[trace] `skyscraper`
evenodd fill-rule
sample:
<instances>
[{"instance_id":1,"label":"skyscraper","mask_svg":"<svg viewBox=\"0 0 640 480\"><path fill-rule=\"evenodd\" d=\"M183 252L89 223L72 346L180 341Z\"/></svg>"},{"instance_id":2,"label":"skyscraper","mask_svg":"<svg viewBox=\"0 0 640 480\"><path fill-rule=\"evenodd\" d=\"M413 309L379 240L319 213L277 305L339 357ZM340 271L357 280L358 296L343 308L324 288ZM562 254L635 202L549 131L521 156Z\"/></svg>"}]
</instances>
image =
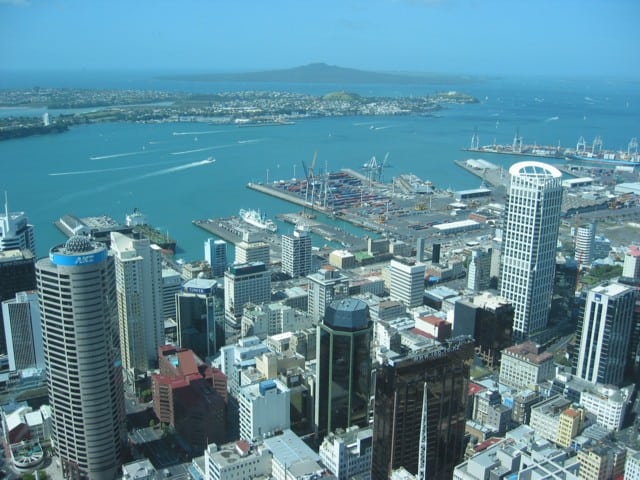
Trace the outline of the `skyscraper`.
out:
<instances>
[{"instance_id":1,"label":"skyscraper","mask_svg":"<svg viewBox=\"0 0 640 480\"><path fill-rule=\"evenodd\" d=\"M12 371L30 368L44 369L45 365L43 353L42 334L40 318L40 312L37 295L35 291L18 292L15 298L2 302L2 313L7 342L7 351L9 363L9 369Z\"/></svg>"},{"instance_id":2,"label":"skyscraper","mask_svg":"<svg viewBox=\"0 0 640 480\"><path fill-rule=\"evenodd\" d=\"M14 299L17 292L35 290L36 286L35 271L35 263L34 254L28 249L14 250L0 251L0 302ZM0 353L6 353L6 349L4 325L2 321L2 309L0 309Z\"/></svg>"},{"instance_id":3,"label":"skyscraper","mask_svg":"<svg viewBox=\"0 0 640 480\"><path fill-rule=\"evenodd\" d=\"M407 308L411 308L423 305L423 298L425 286L425 264L420 264L406 263L393 259L390 263L390 271L391 275L390 286L390 299L402 302Z\"/></svg>"},{"instance_id":4,"label":"skyscraper","mask_svg":"<svg viewBox=\"0 0 640 480\"><path fill-rule=\"evenodd\" d=\"M473 250L471 260L469 264L467 278L467 288L474 291L481 291L489 288L492 251L493 250L490 249L486 250Z\"/></svg>"},{"instance_id":5,"label":"skyscraper","mask_svg":"<svg viewBox=\"0 0 640 480\"><path fill-rule=\"evenodd\" d=\"M271 300L271 274L264 263L260 262L245 264L237 264L230 266L224 274L225 316L227 322L231 327L239 329L241 324L241 318L243 309L245 304L250 302L254 304L259 304Z\"/></svg>"},{"instance_id":6,"label":"skyscraper","mask_svg":"<svg viewBox=\"0 0 640 480\"><path fill-rule=\"evenodd\" d=\"M621 386L631 334L636 291L631 287L613 283L611 284L598 286L589 290L584 308L584 314L578 324L577 337L579 349L575 372L578 377L591 382Z\"/></svg>"},{"instance_id":7,"label":"skyscraper","mask_svg":"<svg viewBox=\"0 0 640 480\"><path fill-rule=\"evenodd\" d=\"M221 293L218 297L218 283L212 279L192 279L185 283L181 292L176 295L176 318L178 330L178 345L182 348L191 349L199 358L206 359L216 354L225 343L225 327L224 304Z\"/></svg>"},{"instance_id":8,"label":"skyscraper","mask_svg":"<svg viewBox=\"0 0 640 480\"><path fill-rule=\"evenodd\" d=\"M371 396L371 376L372 366L370 350L372 338L372 327L367 304L361 300L346 298L333 301L327 308L323 321L318 325L317 346L315 427L318 441L322 440L326 434L338 428L345 428L355 425L362 427L368 426L369 401Z\"/></svg>"},{"instance_id":9,"label":"skyscraper","mask_svg":"<svg viewBox=\"0 0 640 480\"><path fill-rule=\"evenodd\" d=\"M115 232L111 232L111 248L114 253L119 328L122 360L123 367L133 381L135 370L144 372L157 366L157 347L164 343L164 319L162 313L162 266L161 249L146 238L134 238Z\"/></svg>"},{"instance_id":10,"label":"skyscraper","mask_svg":"<svg viewBox=\"0 0 640 480\"><path fill-rule=\"evenodd\" d=\"M392 471L402 466L414 475L425 474L416 478L451 480L454 467L463 460L465 442L466 407L469 372L474 350L473 338L468 337L457 338L441 344L435 340L428 346L415 350L400 352L389 352L380 354L380 362L375 368L375 390L373 436L372 480L387 480Z\"/></svg>"},{"instance_id":11,"label":"skyscraper","mask_svg":"<svg viewBox=\"0 0 640 480\"><path fill-rule=\"evenodd\" d=\"M578 264L584 266L589 266L594 258L594 246L596 227L594 223L590 223L584 225L578 226L575 231L575 259Z\"/></svg>"},{"instance_id":12,"label":"skyscraper","mask_svg":"<svg viewBox=\"0 0 640 480\"><path fill-rule=\"evenodd\" d=\"M527 161L514 164L509 170L510 177L505 212L500 282L500 294L514 304L514 336L518 339L543 331L547 324L553 288L556 249L563 191L561 181L561 172L554 167L540 162Z\"/></svg>"},{"instance_id":13,"label":"skyscraper","mask_svg":"<svg viewBox=\"0 0 640 480\"><path fill-rule=\"evenodd\" d=\"M332 300L348 296L349 280L339 269L327 265L320 269L315 273L308 275L308 312L315 321L320 321L324 318L326 307L330 304Z\"/></svg>"},{"instance_id":14,"label":"skyscraper","mask_svg":"<svg viewBox=\"0 0 640 480\"><path fill-rule=\"evenodd\" d=\"M297 226L292 235L282 235L282 272L287 274L294 278L308 275L311 271L312 252L311 237L307 228L303 226Z\"/></svg>"},{"instance_id":15,"label":"skyscraper","mask_svg":"<svg viewBox=\"0 0 640 480\"><path fill-rule=\"evenodd\" d=\"M9 212L7 199L5 193L5 210L4 215L0 214L0 251L19 249L28 249L35 256L36 252L33 226L29 224L26 216L24 212Z\"/></svg>"},{"instance_id":16,"label":"skyscraper","mask_svg":"<svg viewBox=\"0 0 640 480\"><path fill-rule=\"evenodd\" d=\"M94 480L111 480L117 475L122 459L124 441L126 437L123 386L117 318L117 305L114 272L114 262L104 245L82 236L73 236L64 244L52 248L48 257L38 261L36 265L37 290L40 304L44 352L47 375L48 398L52 408L52 434L56 452L59 457L64 477L69 478L90 478Z\"/></svg>"},{"instance_id":17,"label":"skyscraper","mask_svg":"<svg viewBox=\"0 0 640 480\"><path fill-rule=\"evenodd\" d=\"M227 244L224 240L209 238L204 243L204 247L205 261L208 262L211 267L211 273L213 278L223 277L227 264Z\"/></svg>"}]
</instances>

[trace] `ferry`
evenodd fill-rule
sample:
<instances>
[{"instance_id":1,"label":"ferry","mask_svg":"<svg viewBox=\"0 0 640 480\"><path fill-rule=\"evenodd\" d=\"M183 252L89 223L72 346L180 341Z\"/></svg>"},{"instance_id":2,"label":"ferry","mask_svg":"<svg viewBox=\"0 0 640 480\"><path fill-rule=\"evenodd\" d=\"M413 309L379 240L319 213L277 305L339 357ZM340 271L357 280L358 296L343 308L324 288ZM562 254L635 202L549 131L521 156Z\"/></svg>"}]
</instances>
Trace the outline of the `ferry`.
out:
<instances>
[{"instance_id":1,"label":"ferry","mask_svg":"<svg viewBox=\"0 0 640 480\"><path fill-rule=\"evenodd\" d=\"M149 224L147 220L147 217L136 208L135 207L133 213L125 215L125 226L131 227L135 231L145 236L153 243L157 244L164 252L173 254L176 250L176 240L168 236L168 233L163 233Z\"/></svg>"},{"instance_id":2,"label":"ferry","mask_svg":"<svg viewBox=\"0 0 640 480\"><path fill-rule=\"evenodd\" d=\"M258 210L250 210L240 209L239 214L240 218L245 222L250 225L254 226L260 229L267 230L273 233L277 232L277 226L272 220L268 219Z\"/></svg>"}]
</instances>

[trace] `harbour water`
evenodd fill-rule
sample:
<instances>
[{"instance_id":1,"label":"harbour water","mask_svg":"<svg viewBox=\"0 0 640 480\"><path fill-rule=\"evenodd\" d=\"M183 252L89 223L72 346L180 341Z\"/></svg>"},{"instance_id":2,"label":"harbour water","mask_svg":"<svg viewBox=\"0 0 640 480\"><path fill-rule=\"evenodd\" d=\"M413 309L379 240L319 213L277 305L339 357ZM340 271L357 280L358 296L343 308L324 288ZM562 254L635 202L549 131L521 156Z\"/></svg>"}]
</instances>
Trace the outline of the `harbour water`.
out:
<instances>
[{"instance_id":1,"label":"harbour water","mask_svg":"<svg viewBox=\"0 0 640 480\"><path fill-rule=\"evenodd\" d=\"M65 240L52 223L67 212L79 216L108 215L120 221L135 208L146 214L150 222L178 240L178 257L188 260L200 258L207 233L192 225L192 220L234 215L242 208L258 208L274 220L276 214L297 211L299 207L245 188L248 182L265 182L304 176L302 161L309 165L317 150L316 172L346 168L359 169L374 155L381 160L388 151L390 168L384 170L385 179L407 172L433 182L437 188L458 190L479 187L479 180L455 165L453 161L475 156L460 149L468 146L474 130L480 137L480 144L509 143L518 129L525 143L573 146L580 135L589 140L600 134L607 149L625 149L631 137L640 137L640 92L632 82L595 80L498 79L453 86L399 87L392 86L262 85L175 83L163 85L162 81L119 84L115 77L109 85L90 79L67 86L125 88L190 89L209 92L235 90L285 90L319 93L341 89L368 95L416 95L454 89L477 96L479 104L447 106L435 116L347 117L301 120L292 125L239 128L235 126L194 123L131 124L120 123L77 126L65 133L0 142L0 189L8 192L10 210L24 210L35 227L39 255L46 255L50 246ZM494 163L507 166L523 158L502 155L484 157ZM35 84L13 79L0 82L2 88L30 87ZM280 222L280 233L286 233L293 227ZM39 114L38 109L30 109L28 114ZM204 161L210 157L217 159L213 163Z\"/></svg>"}]
</instances>

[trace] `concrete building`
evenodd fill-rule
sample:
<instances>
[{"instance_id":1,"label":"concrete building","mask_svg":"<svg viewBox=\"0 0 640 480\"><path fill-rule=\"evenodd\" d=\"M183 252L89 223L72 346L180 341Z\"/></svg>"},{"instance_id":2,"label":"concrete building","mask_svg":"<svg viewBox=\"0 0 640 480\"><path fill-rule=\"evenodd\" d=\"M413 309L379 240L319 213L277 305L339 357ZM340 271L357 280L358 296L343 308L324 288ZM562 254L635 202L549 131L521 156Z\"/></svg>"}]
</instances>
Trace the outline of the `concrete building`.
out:
<instances>
[{"instance_id":1,"label":"concrete building","mask_svg":"<svg viewBox=\"0 0 640 480\"><path fill-rule=\"evenodd\" d=\"M294 278L307 276L311 273L312 255L312 249L311 236L307 227L301 226L297 226L291 235L282 235L282 272Z\"/></svg>"},{"instance_id":2,"label":"concrete building","mask_svg":"<svg viewBox=\"0 0 640 480\"><path fill-rule=\"evenodd\" d=\"M261 262L266 265L270 265L270 248L268 243L260 241L252 242L242 241L235 245L235 264L247 264L257 262Z\"/></svg>"},{"instance_id":3,"label":"concrete building","mask_svg":"<svg viewBox=\"0 0 640 480\"><path fill-rule=\"evenodd\" d=\"M428 471L428 478L451 478L454 467L462 460L466 443L465 430L469 371L473 356L474 342L469 338L459 338L444 342L427 339L418 349L410 350L406 347L397 351L378 352L375 373L372 474L374 480L386 480L393 470L402 466L412 474L417 475L421 471Z\"/></svg>"},{"instance_id":4,"label":"concrete building","mask_svg":"<svg viewBox=\"0 0 640 480\"><path fill-rule=\"evenodd\" d=\"M319 453L322 462L338 480L349 480L355 477L361 476L364 478L370 477L372 454L372 431L371 427L362 428L356 426L330 433L325 438L320 446Z\"/></svg>"},{"instance_id":5,"label":"concrete building","mask_svg":"<svg viewBox=\"0 0 640 480\"><path fill-rule=\"evenodd\" d=\"M240 418L240 437L247 440L254 441L268 437L279 431L290 428L290 389L278 379L269 379L260 382L240 387L240 393L238 398Z\"/></svg>"},{"instance_id":6,"label":"concrete building","mask_svg":"<svg viewBox=\"0 0 640 480\"><path fill-rule=\"evenodd\" d=\"M634 278L640 278L640 247L635 245L631 245L625 255L622 274L623 277Z\"/></svg>"},{"instance_id":7,"label":"concrete building","mask_svg":"<svg viewBox=\"0 0 640 480\"><path fill-rule=\"evenodd\" d=\"M134 371L145 372L157 366L157 348L164 343L164 319L162 313L162 261L161 248L143 237L133 238L117 232L111 232L111 249L114 255L118 309L118 317L122 363L128 379L131 384L135 377Z\"/></svg>"},{"instance_id":8,"label":"concrete building","mask_svg":"<svg viewBox=\"0 0 640 480\"><path fill-rule=\"evenodd\" d=\"M18 292L35 290L36 286L35 263L35 258L33 253L27 249L15 250L0 251L0 302L13 299ZM0 307L0 353L6 353L6 343L4 327L4 323L2 320L2 310Z\"/></svg>"},{"instance_id":9,"label":"concrete building","mask_svg":"<svg viewBox=\"0 0 640 480\"><path fill-rule=\"evenodd\" d=\"M559 395L555 395L544 401L539 403L532 407L529 425L535 432L537 436L544 438L557 444L563 447L569 447L572 438L576 436L582 429L584 418L584 413L582 410L571 408L571 401Z\"/></svg>"},{"instance_id":10,"label":"concrete building","mask_svg":"<svg viewBox=\"0 0 640 480\"><path fill-rule=\"evenodd\" d=\"M315 273L308 275L308 312L314 321L321 321L324 317L327 306L335 299L343 298L348 295L349 285L349 279L339 270L330 266L325 266Z\"/></svg>"},{"instance_id":11,"label":"concrete building","mask_svg":"<svg viewBox=\"0 0 640 480\"><path fill-rule=\"evenodd\" d=\"M626 480L634 478L626 475L625 468L625 463L627 455L626 449L620 447L611 442L600 442L597 444L587 446L578 451L577 457L580 464L579 478L582 480L603 480L624 478Z\"/></svg>"},{"instance_id":12,"label":"concrete building","mask_svg":"<svg viewBox=\"0 0 640 480\"><path fill-rule=\"evenodd\" d=\"M160 422L171 425L184 441L195 451L203 451L209 441L223 442L226 436L227 378L221 371L206 364L190 350L165 345L158 348L159 366L159 373L152 376L153 401L153 409Z\"/></svg>"},{"instance_id":13,"label":"concrete building","mask_svg":"<svg viewBox=\"0 0 640 480\"><path fill-rule=\"evenodd\" d=\"M176 301L175 296L181 291L182 283L182 278L179 272L170 268L162 268L162 316L164 321L168 318L175 319L176 315Z\"/></svg>"},{"instance_id":14,"label":"concrete building","mask_svg":"<svg viewBox=\"0 0 640 480\"><path fill-rule=\"evenodd\" d=\"M575 232L575 259L578 264L582 266L589 266L594 259L594 246L596 227L595 223L589 223L589 224L578 226Z\"/></svg>"},{"instance_id":15,"label":"concrete building","mask_svg":"<svg viewBox=\"0 0 640 480\"><path fill-rule=\"evenodd\" d=\"M242 317L241 330L242 336L257 336L263 340L268 336L278 334L285 332L294 332L312 327L313 323L309 314L297 310L281 303L275 302L259 305L249 304L244 308Z\"/></svg>"},{"instance_id":16,"label":"concrete building","mask_svg":"<svg viewBox=\"0 0 640 480\"><path fill-rule=\"evenodd\" d=\"M38 261L36 265L37 290L39 295L45 360L47 371L48 398L53 411L53 441L65 478L87 477L98 480L112 480L120 470L126 436L123 383L119 344L115 273L114 262L105 246L81 236L73 236L65 244L52 248L48 257Z\"/></svg>"},{"instance_id":17,"label":"concrete building","mask_svg":"<svg viewBox=\"0 0 640 480\"><path fill-rule=\"evenodd\" d=\"M210 265L212 278L218 278L223 276L227 266L227 244L224 240L211 238L208 238L204 243L204 260Z\"/></svg>"},{"instance_id":18,"label":"concrete building","mask_svg":"<svg viewBox=\"0 0 640 480\"><path fill-rule=\"evenodd\" d=\"M371 391L371 369L372 361L370 352L373 333L367 305L361 300L349 298L334 301L328 306L323 320L318 326L316 375L317 389L316 393L315 428L318 442L330 432L340 428L344 429L353 425L365 427L368 423Z\"/></svg>"},{"instance_id":19,"label":"concrete building","mask_svg":"<svg viewBox=\"0 0 640 480\"><path fill-rule=\"evenodd\" d=\"M272 475L274 480L315 479L319 479L326 474L326 469L320 465L320 456L310 448L303 440L290 430L286 429L279 435L273 436L264 440L264 446L272 453Z\"/></svg>"},{"instance_id":20,"label":"concrete building","mask_svg":"<svg viewBox=\"0 0 640 480\"><path fill-rule=\"evenodd\" d=\"M354 254L347 250L342 249L332 251L329 255L329 263L330 265L340 269L348 269L356 267L356 258Z\"/></svg>"},{"instance_id":21,"label":"concrete building","mask_svg":"<svg viewBox=\"0 0 640 480\"><path fill-rule=\"evenodd\" d=\"M542 352L540 346L530 342L525 342L505 349L502 352L499 378L501 383L516 389L531 389L545 381L552 379L555 375L555 371L553 355L547 352Z\"/></svg>"},{"instance_id":22,"label":"concrete building","mask_svg":"<svg viewBox=\"0 0 640 480\"><path fill-rule=\"evenodd\" d=\"M228 379L227 390L233 397L237 399L239 395L240 388L243 384L241 381L241 374L245 370L256 366L256 358L264 353L269 351L265 344L261 342L257 336L240 338L236 344L223 346L221 350L220 365L221 369Z\"/></svg>"},{"instance_id":23,"label":"concrete building","mask_svg":"<svg viewBox=\"0 0 640 480\"><path fill-rule=\"evenodd\" d=\"M5 193L5 209L4 214L0 214L0 252L11 250L29 250L34 257L36 255L35 239L33 225L29 224L26 216L24 212L9 212L7 199Z\"/></svg>"},{"instance_id":24,"label":"concrete building","mask_svg":"<svg viewBox=\"0 0 640 480\"><path fill-rule=\"evenodd\" d=\"M262 446L258 447L252 446L245 440L241 440L219 447L214 443L208 445L204 453L205 467L205 480L245 480L251 478L269 478L272 470L272 455L270 451Z\"/></svg>"},{"instance_id":25,"label":"concrete building","mask_svg":"<svg viewBox=\"0 0 640 480\"><path fill-rule=\"evenodd\" d=\"M624 478L627 480L640 480L640 452L631 453L630 451L626 458L624 473Z\"/></svg>"},{"instance_id":26,"label":"concrete building","mask_svg":"<svg viewBox=\"0 0 640 480\"><path fill-rule=\"evenodd\" d=\"M2 316L4 323L4 329L6 337L6 345L10 371L32 368L44 370L45 364L39 304L37 294L35 291L18 292L13 300L6 300L2 302Z\"/></svg>"},{"instance_id":27,"label":"concrete building","mask_svg":"<svg viewBox=\"0 0 640 480\"><path fill-rule=\"evenodd\" d=\"M271 301L271 274L262 261L253 263L241 264L237 263L231 266L225 271L224 278L225 317L228 324L235 328L240 328L242 314L244 306L248 303L257 304Z\"/></svg>"},{"instance_id":28,"label":"concrete building","mask_svg":"<svg viewBox=\"0 0 640 480\"><path fill-rule=\"evenodd\" d=\"M518 339L527 338L530 334L540 332L546 328L552 298L555 258L563 190L561 183L561 172L553 166L534 161L527 161L514 164L509 170L510 180L507 196L503 237L500 280L500 294L514 304L514 336Z\"/></svg>"},{"instance_id":29,"label":"concrete building","mask_svg":"<svg viewBox=\"0 0 640 480\"><path fill-rule=\"evenodd\" d=\"M402 302L407 308L411 308L423 305L423 299L425 287L425 264L412 264L404 263L394 259L390 263L390 299Z\"/></svg>"},{"instance_id":30,"label":"concrete building","mask_svg":"<svg viewBox=\"0 0 640 480\"><path fill-rule=\"evenodd\" d=\"M490 249L486 250L473 250L471 260L469 264L467 276L467 289L478 292L489 288L491 275L490 276L492 251Z\"/></svg>"},{"instance_id":31,"label":"concrete building","mask_svg":"<svg viewBox=\"0 0 640 480\"><path fill-rule=\"evenodd\" d=\"M207 359L214 356L225 344L225 325L224 304L218 283L212 279L195 279L185 282L180 293L176 295L177 342L180 347L190 349L200 358Z\"/></svg>"},{"instance_id":32,"label":"concrete building","mask_svg":"<svg viewBox=\"0 0 640 480\"><path fill-rule=\"evenodd\" d=\"M577 343L579 347L575 370L577 376L593 383L602 383L620 386L623 380L624 371L631 334L636 292L634 288L613 283L595 287L589 290L577 331Z\"/></svg>"},{"instance_id":33,"label":"concrete building","mask_svg":"<svg viewBox=\"0 0 640 480\"><path fill-rule=\"evenodd\" d=\"M584 407L586 411L594 415L598 424L610 431L618 431L622 429L625 420L625 416L630 406L631 399L635 389L633 384L620 389L612 386L599 384L591 385L581 393L580 400L580 405Z\"/></svg>"}]
</instances>

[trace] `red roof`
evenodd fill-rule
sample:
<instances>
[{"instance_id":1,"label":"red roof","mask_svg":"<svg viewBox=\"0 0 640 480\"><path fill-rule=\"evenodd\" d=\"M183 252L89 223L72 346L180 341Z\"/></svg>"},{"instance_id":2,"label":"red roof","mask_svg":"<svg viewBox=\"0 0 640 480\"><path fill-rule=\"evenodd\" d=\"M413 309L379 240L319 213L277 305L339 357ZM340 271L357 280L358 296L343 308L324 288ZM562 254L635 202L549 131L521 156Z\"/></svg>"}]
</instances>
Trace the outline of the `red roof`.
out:
<instances>
[{"instance_id":1,"label":"red roof","mask_svg":"<svg viewBox=\"0 0 640 480\"><path fill-rule=\"evenodd\" d=\"M483 386L473 382L469 382L468 387L468 395L471 396L476 394L486 389L485 388Z\"/></svg>"}]
</instances>

